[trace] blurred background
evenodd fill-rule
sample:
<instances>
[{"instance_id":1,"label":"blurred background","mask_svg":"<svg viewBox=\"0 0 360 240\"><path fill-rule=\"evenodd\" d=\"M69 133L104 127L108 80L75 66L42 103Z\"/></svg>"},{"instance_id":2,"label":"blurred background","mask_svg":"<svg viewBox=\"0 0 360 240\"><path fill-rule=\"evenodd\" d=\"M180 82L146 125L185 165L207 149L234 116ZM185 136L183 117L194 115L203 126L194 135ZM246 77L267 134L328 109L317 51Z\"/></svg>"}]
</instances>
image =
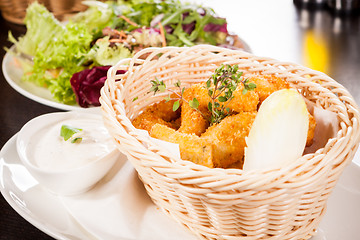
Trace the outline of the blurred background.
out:
<instances>
[{"instance_id":1,"label":"blurred background","mask_svg":"<svg viewBox=\"0 0 360 240\"><path fill-rule=\"evenodd\" d=\"M356 0L339 1L335 0L326 1L322 0L280 0L272 1L260 0L250 1L242 0L236 1L224 0L220 1L212 0L200 1L215 8L220 16L226 16L229 23L229 29L235 32L248 44L255 55L270 57L282 61L294 62L325 73L339 82L347 88L360 105L360 6L360 1ZM336 2L344 3L339 6Z\"/></svg>"},{"instance_id":2,"label":"blurred background","mask_svg":"<svg viewBox=\"0 0 360 240\"><path fill-rule=\"evenodd\" d=\"M360 90L355 79L359 79L360 53L360 0L251 0L193 0L188 2L199 3L213 8L219 16L225 17L228 21L230 30L240 36L249 46L254 54L273 58L277 60L295 62L326 73L347 87L360 103ZM65 20L71 14L86 9L81 0L37 0L51 10L58 19ZM4 19L11 23L21 24L24 17L26 8L32 0L0 0L0 8Z\"/></svg>"}]
</instances>

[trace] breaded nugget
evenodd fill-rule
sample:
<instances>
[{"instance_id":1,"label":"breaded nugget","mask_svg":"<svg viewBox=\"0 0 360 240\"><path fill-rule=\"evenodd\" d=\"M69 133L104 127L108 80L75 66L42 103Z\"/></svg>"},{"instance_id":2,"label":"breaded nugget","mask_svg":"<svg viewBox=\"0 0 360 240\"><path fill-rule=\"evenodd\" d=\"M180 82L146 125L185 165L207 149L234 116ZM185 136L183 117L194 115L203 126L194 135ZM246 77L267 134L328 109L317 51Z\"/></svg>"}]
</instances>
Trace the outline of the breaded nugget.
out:
<instances>
[{"instance_id":1,"label":"breaded nugget","mask_svg":"<svg viewBox=\"0 0 360 240\"><path fill-rule=\"evenodd\" d=\"M253 122L256 116L257 112L253 111L254 112L244 112L224 118L220 123L212 126L208 128L206 132L202 134L201 138L206 140L214 145L213 156L216 162L220 163L219 167L223 167L225 168L234 163L238 161L242 161L244 154L244 149L246 145L245 141L245 137L247 137L251 128Z\"/></svg>"},{"instance_id":2,"label":"breaded nugget","mask_svg":"<svg viewBox=\"0 0 360 240\"><path fill-rule=\"evenodd\" d=\"M227 166L226 168L231 169L241 169L243 168L244 158L243 158L238 161Z\"/></svg>"},{"instance_id":3,"label":"breaded nugget","mask_svg":"<svg viewBox=\"0 0 360 240\"><path fill-rule=\"evenodd\" d=\"M175 120L179 118L180 116L180 109L176 110L178 111L173 111L172 107L174 102L173 100L167 102L164 100L162 101L154 104L150 106L143 112L136 117L132 122L135 128L142 129L149 131L154 124L158 123L171 127L176 128L177 126Z\"/></svg>"},{"instance_id":4,"label":"breaded nugget","mask_svg":"<svg viewBox=\"0 0 360 240\"><path fill-rule=\"evenodd\" d=\"M194 99L192 98L197 98L197 99L199 102L199 109L203 108L207 109L208 102L211 100L208 94L208 90L205 87L205 83L197 83L199 84L194 84L189 87L190 88L185 89L184 93L183 94L183 98L188 101Z\"/></svg>"},{"instance_id":5,"label":"breaded nugget","mask_svg":"<svg viewBox=\"0 0 360 240\"><path fill-rule=\"evenodd\" d=\"M170 142L179 144L180 150L180 154L182 159L191 161L197 164L203 165L212 168L218 164L215 162L213 162L212 151L213 153L213 146L203 139L194 134L182 133L166 126L161 124L155 124L150 131L150 136L158 139Z\"/></svg>"},{"instance_id":6,"label":"breaded nugget","mask_svg":"<svg viewBox=\"0 0 360 240\"><path fill-rule=\"evenodd\" d=\"M171 121L172 122L170 122L173 129L178 130L180 128L181 124L181 117L180 117L176 119Z\"/></svg>"},{"instance_id":7,"label":"breaded nugget","mask_svg":"<svg viewBox=\"0 0 360 240\"><path fill-rule=\"evenodd\" d=\"M189 105L185 103L182 105L181 122L181 126L179 129L180 132L187 133L194 133L199 136L207 129L209 125L210 113L208 109L208 104L211 100L208 94L208 90L205 88L205 84L204 83L200 84L195 84L190 87L184 91L183 97L187 102L195 98L199 101L199 105L198 110L192 109ZM236 89L233 94L233 99L229 102L227 106L231 111L237 113L245 111L256 111L259 101L259 97L257 93L253 91L249 91L245 94L242 93L244 85L240 83ZM226 105L227 101L222 104Z\"/></svg>"},{"instance_id":8,"label":"breaded nugget","mask_svg":"<svg viewBox=\"0 0 360 240\"><path fill-rule=\"evenodd\" d=\"M188 103L184 102L181 107L181 125L179 129L179 132L192 134L193 133L199 136L207 129L209 125L209 121L210 113L208 109L208 102L210 101L210 97L209 97L206 89L205 89L203 84L195 84L185 90L183 94L183 99L188 102L195 98L199 101L199 105L198 110L191 108Z\"/></svg>"},{"instance_id":9,"label":"breaded nugget","mask_svg":"<svg viewBox=\"0 0 360 240\"><path fill-rule=\"evenodd\" d=\"M234 98L229 102L228 106L231 110L236 112L251 111L257 111L257 106L259 102L259 96L253 91L249 91L245 94L243 94L244 85L241 83L239 83L236 89L233 93ZM184 99L189 100L193 99L195 96L199 102L199 110L208 110L208 104L211 100L208 94L208 91L205 86L205 82L200 84L196 84L185 90L184 95ZM222 104L227 104L227 101Z\"/></svg>"},{"instance_id":10,"label":"breaded nugget","mask_svg":"<svg viewBox=\"0 0 360 240\"><path fill-rule=\"evenodd\" d=\"M173 107L175 100L173 100L167 101L163 100L150 106L149 109L152 113L165 121L169 122L174 120L180 117L180 109L176 110L178 111L173 111Z\"/></svg>"},{"instance_id":11,"label":"breaded nugget","mask_svg":"<svg viewBox=\"0 0 360 240\"><path fill-rule=\"evenodd\" d=\"M233 93L234 98L229 102L228 106L231 110L236 112L238 113L243 112L247 112L256 111L259 103L259 96L254 90L248 91L244 94L242 93L244 88L244 86L241 82Z\"/></svg>"},{"instance_id":12,"label":"breaded nugget","mask_svg":"<svg viewBox=\"0 0 360 240\"><path fill-rule=\"evenodd\" d=\"M209 121L205 118L204 119L203 115L194 109L193 109L186 103L185 102L182 106L181 113L182 111L181 118L181 124L179 130L178 128L179 132L185 133L194 134L198 136L205 132L209 125Z\"/></svg>"},{"instance_id":13,"label":"breaded nugget","mask_svg":"<svg viewBox=\"0 0 360 240\"><path fill-rule=\"evenodd\" d=\"M278 90L287 88L286 89L290 88L290 83L281 78L273 75L266 75L262 76L256 75L257 76L252 76L248 77L250 83L251 82L252 82L256 84L255 92L257 92L259 96L260 103L264 101L270 94Z\"/></svg>"},{"instance_id":14,"label":"breaded nugget","mask_svg":"<svg viewBox=\"0 0 360 240\"><path fill-rule=\"evenodd\" d=\"M309 113L308 116L309 114L309 125L307 139L306 145L307 147L312 145L314 136L315 129L316 125L316 121L314 117Z\"/></svg>"},{"instance_id":15,"label":"breaded nugget","mask_svg":"<svg viewBox=\"0 0 360 240\"><path fill-rule=\"evenodd\" d=\"M167 126L172 127L172 126L171 122L167 122L155 115L150 111L145 110L144 112L143 112L132 121L132 123L134 126L136 128L145 130L150 131L153 125L157 123L162 124Z\"/></svg>"}]
</instances>

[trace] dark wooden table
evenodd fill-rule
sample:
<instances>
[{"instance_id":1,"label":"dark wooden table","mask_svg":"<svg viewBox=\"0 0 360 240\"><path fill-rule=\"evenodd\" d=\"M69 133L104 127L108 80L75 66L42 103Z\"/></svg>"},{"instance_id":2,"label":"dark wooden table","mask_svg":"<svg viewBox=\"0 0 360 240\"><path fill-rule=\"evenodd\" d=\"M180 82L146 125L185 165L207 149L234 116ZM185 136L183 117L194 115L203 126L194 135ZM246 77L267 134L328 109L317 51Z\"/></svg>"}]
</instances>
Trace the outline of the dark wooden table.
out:
<instances>
[{"instance_id":1,"label":"dark wooden table","mask_svg":"<svg viewBox=\"0 0 360 240\"><path fill-rule=\"evenodd\" d=\"M24 124L31 119L42 114L59 110L39 104L21 95L9 86L2 73L0 79L0 95L3 100L3 104L0 104L0 146L2 147L13 135L17 133ZM15 212L5 200L1 195L0 200L0 240L33 239L53 239L36 228ZM0 20L0 41L2 46L0 50L1 58L3 57L5 53L4 46L11 47L11 43L7 41L7 36L9 29L17 36L25 32L25 27L9 23L2 18Z\"/></svg>"},{"instance_id":2,"label":"dark wooden table","mask_svg":"<svg viewBox=\"0 0 360 240\"><path fill-rule=\"evenodd\" d=\"M360 15L349 16L345 15L340 16L322 8L315 8L309 9L297 7L289 0L256 0L250 1L242 0L238 1L232 0L203 1L206 5L214 7L220 15L226 17L229 23L229 29L238 34L251 48L254 54L273 58L283 61L295 62L324 72L346 87L354 97L357 103L360 103ZM0 81L0 148L29 120L44 113L62 111L33 101L23 96L10 87L1 73ZM0 200L0 240L36 239L53 239L30 224L14 211L1 195ZM2 46L0 50L1 59L5 53L3 47L12 45L7 41L7 34L10 29L16 37L25 32L25 27L9 23L0 17L0 41Z\"/></svg>"}]
</instances>

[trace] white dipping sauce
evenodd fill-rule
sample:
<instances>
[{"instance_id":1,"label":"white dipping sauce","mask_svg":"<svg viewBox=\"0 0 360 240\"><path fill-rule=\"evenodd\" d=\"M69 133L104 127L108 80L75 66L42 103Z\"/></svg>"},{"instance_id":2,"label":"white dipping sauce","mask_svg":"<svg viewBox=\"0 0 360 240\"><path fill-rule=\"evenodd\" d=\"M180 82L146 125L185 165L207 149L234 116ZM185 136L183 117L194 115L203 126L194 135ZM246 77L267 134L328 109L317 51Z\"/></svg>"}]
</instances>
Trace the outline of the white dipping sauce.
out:
<instances>
[{"instance_id":1,"label":"white dipping sauce","mask_svg":"<svg viewBox=\"0 0 360 240\"><path fill-rule=\"evenodd\" d=\"M31 145L28 149L28 155L32 157L28 158L36 162L32 163L45 170L66 170L79 167L98 159L112 151L115 147L107 130L104 126L100 116L99 118L93 117L95 118L80 118L63 120L57 123L46 126L35 135ZM61 125L67 125L73 127L82 129L83 133L81 136L83 140L79 143L71 143L71 140L65 141L63 137L60 136Z\"/></svg>"}]
</instances>

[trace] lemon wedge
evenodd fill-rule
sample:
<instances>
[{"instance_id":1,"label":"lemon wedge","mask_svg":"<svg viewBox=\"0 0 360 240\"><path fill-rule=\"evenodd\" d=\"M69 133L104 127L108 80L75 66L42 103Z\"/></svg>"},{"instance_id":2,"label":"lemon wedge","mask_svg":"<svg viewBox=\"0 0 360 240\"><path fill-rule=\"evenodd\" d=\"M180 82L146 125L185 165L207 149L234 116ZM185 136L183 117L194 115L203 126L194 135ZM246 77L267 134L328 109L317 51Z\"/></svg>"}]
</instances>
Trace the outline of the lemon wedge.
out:
<instances>
[{"instance_id":1,"label":"lemon wedge","mask_svg":"<svg viewBox=\"0 0 360 240\"><path fill-rule=\"evenodd\" d=\"M296 160L302 156L306 143L307 135L309 124L309 119L306 104L301 94L294 89L283 89L273 93L262 103L248 136L246 140L245 156L243 168L244 171L257 170L267 170L279 168Z\"/></svg>"}]
</instances>

